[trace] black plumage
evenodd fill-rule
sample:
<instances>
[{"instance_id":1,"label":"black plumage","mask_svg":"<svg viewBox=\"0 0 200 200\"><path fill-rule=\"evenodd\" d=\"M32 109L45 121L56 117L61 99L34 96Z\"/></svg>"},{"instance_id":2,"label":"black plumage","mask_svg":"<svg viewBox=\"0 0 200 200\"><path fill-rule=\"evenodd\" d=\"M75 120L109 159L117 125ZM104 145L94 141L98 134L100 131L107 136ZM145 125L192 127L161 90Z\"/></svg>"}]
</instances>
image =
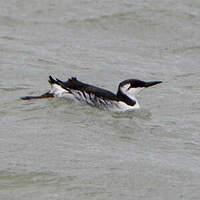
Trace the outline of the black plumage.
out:
<instances>
[{"instance_id":1,"label":"black plumage","mask_svg":"<svg viewBox=\"0 0 200 200\"><path fill-rule=\"evenodd\" d=\"M95 95L94 96L105 100L120 101L120 99L113 93L107 90L94 86L84 83L78 80L74 77L73 77L67 80L69 81L64 82L58 79L53 79L50 75L49 80L50 84L56 84L60 85L63 89L66 89L68 91L74 90L75 91L79 91L83 93L83 94L86 93L91 96L91 95Z\"/></svg>"}]
</instances>

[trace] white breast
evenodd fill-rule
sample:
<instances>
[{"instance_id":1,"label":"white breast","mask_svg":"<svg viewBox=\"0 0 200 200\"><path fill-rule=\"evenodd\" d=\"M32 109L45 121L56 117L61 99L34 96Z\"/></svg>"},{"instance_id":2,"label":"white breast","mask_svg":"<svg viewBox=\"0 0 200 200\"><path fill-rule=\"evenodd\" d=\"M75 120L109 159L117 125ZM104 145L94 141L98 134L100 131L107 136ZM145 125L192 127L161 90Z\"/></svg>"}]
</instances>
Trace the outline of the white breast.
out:
<instances>
[{"instance_id":1,"label":"white breast","mask_svg":"<svg viewBox=\"0 0 200 200\"><path fill-rule=\"evenodd\" d=\"M116 103L118 105L108 110L116 112L122 112L126 111L131 110L139 109L140 107L139 103L136 101L136 104L133 106L128 105L125 103L121 101Z\"/></svg>"}]
</instances>

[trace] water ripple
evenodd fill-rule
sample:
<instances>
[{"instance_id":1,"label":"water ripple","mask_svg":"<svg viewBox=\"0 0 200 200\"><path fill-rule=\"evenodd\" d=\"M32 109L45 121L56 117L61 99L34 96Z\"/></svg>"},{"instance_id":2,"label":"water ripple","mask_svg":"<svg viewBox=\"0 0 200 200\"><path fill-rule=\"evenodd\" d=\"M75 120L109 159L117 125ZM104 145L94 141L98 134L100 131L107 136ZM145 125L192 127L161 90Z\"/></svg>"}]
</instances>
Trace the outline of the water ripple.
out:
<instances>
[{"instance_id":1,"label":"water ripple","mask_svg":"<svg viewBox=\"0 0 200 200\"><path fill-rule=\"evenodd\" d=\"M4 171L0 171L0 189L9 189L13 188L27 187L31 185L39 186L43 186L47 185L56 184L60 181L60 178L56 176L56 174L55 173L47 172L16 172Z\"/></svg>"}]
</instances>

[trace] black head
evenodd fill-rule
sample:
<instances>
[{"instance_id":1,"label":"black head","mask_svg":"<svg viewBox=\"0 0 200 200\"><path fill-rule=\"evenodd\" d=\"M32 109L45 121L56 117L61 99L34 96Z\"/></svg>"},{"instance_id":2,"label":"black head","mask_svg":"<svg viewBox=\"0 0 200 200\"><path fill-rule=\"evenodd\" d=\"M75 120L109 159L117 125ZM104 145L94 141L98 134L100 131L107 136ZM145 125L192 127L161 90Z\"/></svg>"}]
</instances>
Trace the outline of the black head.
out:
<instances>
[{"instance_id":1,"label":"black head","mask_svg":"<svg viewBox=\"0 0 200 200\"><path fill-rule=\"evenodd\" d=\"M129 79L124 81L119 84L119 89L117 89L124 93L130 94L134 94L133 95L139 92L141 89L153 86L157 84L159 84L163 82L161 81L155 81L147 82L136 79Z\"/></svg>"},{"instance_id":2,"label":"black head","mask_svg":"<svg viewBox=\"0 0 200 200\"><path fill-rule=\"evenodd\" d=\"M155 81L147 82L136 79L128 79L124 81L119 84L119 87L122 87L126 85L131 85L128 87L133 88L139 88L137 87L143 88L150 87L160 83L162 83L162 81Z\"/></svg>"}]
</instances>

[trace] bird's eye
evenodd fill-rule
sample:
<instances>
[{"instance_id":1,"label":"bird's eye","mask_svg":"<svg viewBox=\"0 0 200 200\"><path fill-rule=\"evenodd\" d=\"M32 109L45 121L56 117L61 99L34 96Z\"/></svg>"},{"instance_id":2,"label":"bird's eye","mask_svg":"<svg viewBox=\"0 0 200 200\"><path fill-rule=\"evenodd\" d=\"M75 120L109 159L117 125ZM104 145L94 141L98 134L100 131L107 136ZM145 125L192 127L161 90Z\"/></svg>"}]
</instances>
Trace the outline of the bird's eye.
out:
<instances>
[{"instance_id":1,"label":"bird's eye","mask_svg":"<svg viewBox=\"0 0 200 200\"><path fill-rule=\"evenodd\" d=\"M131 88L131 84L127 89L126 91L127 91Z\"/></svg>"}]
</instances>

